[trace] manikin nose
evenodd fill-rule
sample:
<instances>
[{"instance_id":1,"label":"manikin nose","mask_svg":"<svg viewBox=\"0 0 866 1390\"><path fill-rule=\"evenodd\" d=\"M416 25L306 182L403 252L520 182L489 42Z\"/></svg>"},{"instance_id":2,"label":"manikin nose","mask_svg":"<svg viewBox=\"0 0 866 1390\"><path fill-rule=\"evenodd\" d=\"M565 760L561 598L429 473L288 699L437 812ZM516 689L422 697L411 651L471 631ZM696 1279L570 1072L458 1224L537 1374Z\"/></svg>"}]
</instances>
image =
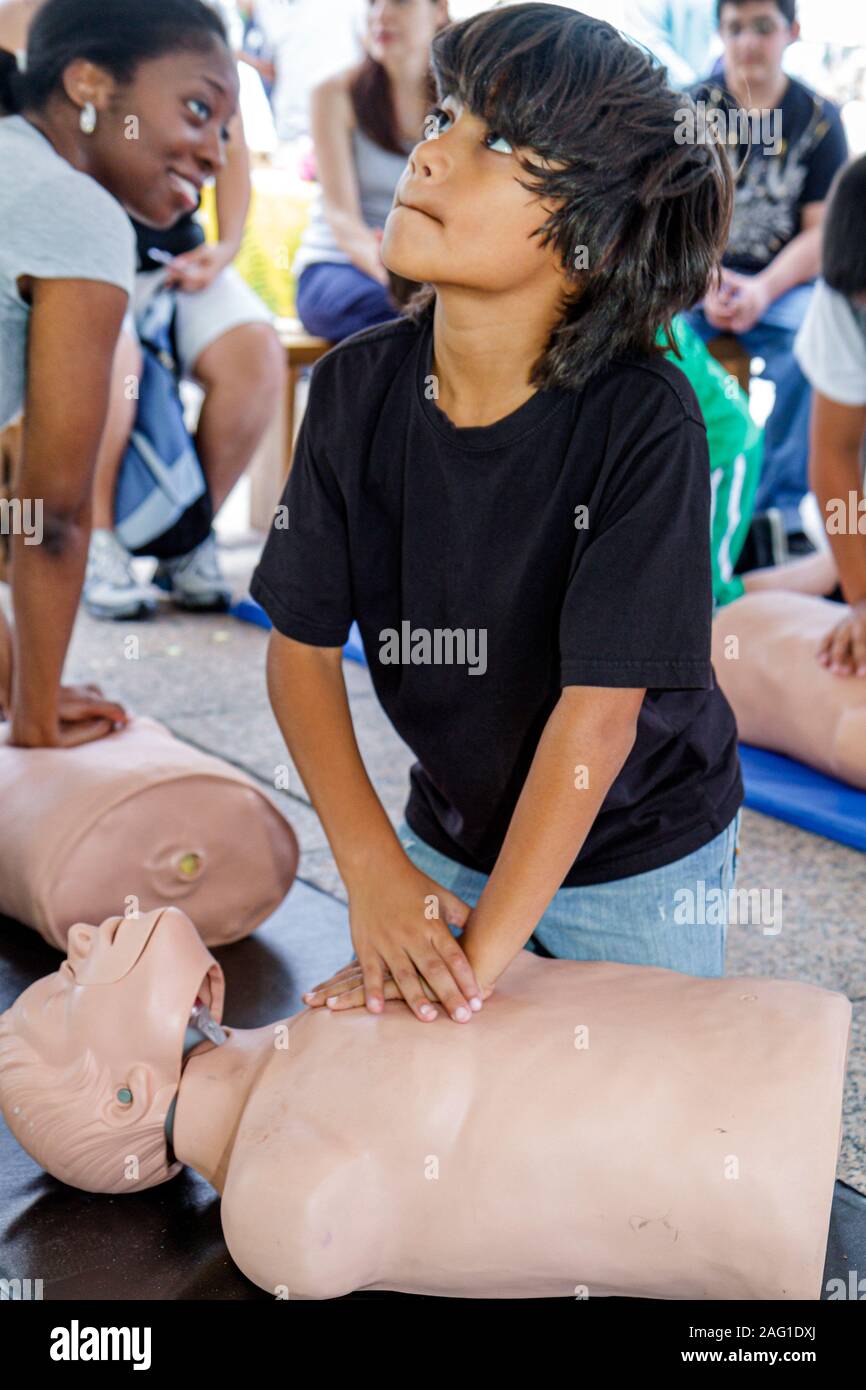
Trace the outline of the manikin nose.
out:
<instances>
[{"instance_id":1,"label":"manikin nose","mask_svg":"<svg viewBox=\"0 0 866 1390\"><path fill-rule=\"evenodd\" d=\"M76 982L82 985L111 984L124 977L137 962L166 909L163 908L131 918L111 918L104 925L111 942L110 949L97 951L92 950L81 959L70 963Z\"/></svg>"}]
</instances>

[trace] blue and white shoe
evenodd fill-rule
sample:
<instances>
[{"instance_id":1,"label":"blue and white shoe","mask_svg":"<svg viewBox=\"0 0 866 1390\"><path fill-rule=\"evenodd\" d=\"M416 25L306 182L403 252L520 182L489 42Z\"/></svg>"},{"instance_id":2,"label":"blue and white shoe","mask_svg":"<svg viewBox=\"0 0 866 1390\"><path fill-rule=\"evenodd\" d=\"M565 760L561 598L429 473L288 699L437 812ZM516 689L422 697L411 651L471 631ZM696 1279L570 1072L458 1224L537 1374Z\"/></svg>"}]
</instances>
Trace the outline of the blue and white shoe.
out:
<instances>
[{"instance_id":1,"label":"blue and white shoe","mask_svg":"<svg viewBox=\"0 0 866 1390\"><path fill-rule=\"evenodd\" d=\"M168 594L178 607L195 611L227 611L232 597L232 588L221 573L215 537L212 530L203 542L185 556L159 563L153 581L156 586Z\"/></svg>"},{"instance_id":2,"label":"blue and white shoe","mask_svg":"<svg viewBox=\"0 0 866 1390\"><path fill-rule=\"evenodd\" d=\"M107 620L131 620L149 617L157 610L157 599L150 584L138 584L132 569L132 557L112 531L107 529L95 529L91 535L82 597L85 608L95 618Z\"/></svg>"}]
</instances>

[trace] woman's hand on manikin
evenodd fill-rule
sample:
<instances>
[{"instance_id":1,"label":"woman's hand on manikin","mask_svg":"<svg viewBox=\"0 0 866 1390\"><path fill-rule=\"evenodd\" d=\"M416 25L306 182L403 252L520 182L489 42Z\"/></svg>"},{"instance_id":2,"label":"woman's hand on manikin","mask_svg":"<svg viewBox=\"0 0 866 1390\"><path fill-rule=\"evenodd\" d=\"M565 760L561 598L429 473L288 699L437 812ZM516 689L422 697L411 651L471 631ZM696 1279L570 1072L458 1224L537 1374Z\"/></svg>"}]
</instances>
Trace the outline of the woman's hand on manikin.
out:
<instances>
[{"instance_id":1,"label":"woman's hand on manikin","mask_svg":"<svg viewBox=\"0 0 866 1390\"><path fill-rule=\"evenodd\" d=\"M26 712L12 707L10 724L6 732L6 741L15 746L35 748L40 747L70 748L106 737L128 723L128 716L122 705L105 697L98 685L88 684L81 686L64 686L60 688L56 719L47 724L41 722L35 723L27 718Z\"/></svg>"},{"instance_id":2,"label":"woman's hand on manikin","mask_svg":"<svg viewBox=\"0 0 866 1390\"><path fill-rule=\"evenodd\" d=\"M324 1006L337 1010L365 1005L372 1013L380 1013L386 999L403 999L421 1021L433 1021L439 1014L432 1001L439 1001L455 1022L468 1022L493 990L482 991L467 957L447 924L464 927L471 911L467 904L425 874L401 851L400 859L373 868L348 883L351 933L357 959L303 996L310 1008Z\"/></svg>"},{"instance_id":3,"label":"woman's hand on manikin","mask_svg":"<svg viewBox=\"0 0 866 1390\"><path fill-rule=\"evenodd\" d=\"M853 605L845 616L822 640L817 655L819 663L835 675L866 677L866 598Z\"/></svg>"}]
</instances>

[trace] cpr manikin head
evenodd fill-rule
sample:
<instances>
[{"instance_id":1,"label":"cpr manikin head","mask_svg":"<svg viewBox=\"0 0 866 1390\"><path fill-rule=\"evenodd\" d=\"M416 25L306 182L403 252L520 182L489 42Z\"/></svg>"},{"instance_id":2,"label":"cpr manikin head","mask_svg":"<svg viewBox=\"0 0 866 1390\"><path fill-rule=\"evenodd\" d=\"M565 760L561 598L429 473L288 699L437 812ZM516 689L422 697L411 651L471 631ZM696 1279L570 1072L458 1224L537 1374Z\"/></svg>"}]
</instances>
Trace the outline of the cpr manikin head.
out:
<instances>
[{"instance_id":1,"label":"cpr manikin head","mask_svg":"<svg viewBox=\"0 0 866 1390\"><path fill-rule=\"evenodd\" d=\"M133 917L111 917L98 927L80 924L69 929L67 958L56 972L32 984L0 1018L0 1108L11 1131L31 1156L56 1178L83 1190L107 1193L136 1192L172 1178L183 1166L173 1160L166 1134L186 1055L221 1019L224 1000L224 975L188 917L176 908L165 908Z\"/></svg>"}]
</instances>

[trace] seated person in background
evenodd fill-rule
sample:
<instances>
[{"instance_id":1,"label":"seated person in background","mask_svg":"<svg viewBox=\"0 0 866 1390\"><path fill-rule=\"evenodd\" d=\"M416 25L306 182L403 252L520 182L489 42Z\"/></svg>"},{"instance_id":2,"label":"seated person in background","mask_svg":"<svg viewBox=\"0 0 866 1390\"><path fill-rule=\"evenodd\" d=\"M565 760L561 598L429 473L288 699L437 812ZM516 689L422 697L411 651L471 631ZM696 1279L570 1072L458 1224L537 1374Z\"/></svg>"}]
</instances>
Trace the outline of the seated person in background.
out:
<instances>
[{"instance_id":1,"label":"seated person in background","mask_svg":"<svg viewBox=\"0 0 866 1390\"><path fill-rule=\"evenodd\" d=\"M161 285L176 290L174 333L177 367L184 378L195 381L205 392L195 431L195 447L208 485L207 506L214 517L249 464L280 404L285 378L284 355L268 309L231 264L240 246L250 198L249 166L240 115L231 121L225 165L215 177L219 241L206 244L203 228L194 215L199 197L197 187L188 188L188 199L196 204L167 232L133 221L137 239L138 267L131 310L125 320L115 360L111 406L97 464L94 497L94 523L82 600L94 618L127 619L154 605L148 589L134 579L131 556L114 531L115 488L122 459L134 424L136 403L121 389L125 378L141 373L141 351L136 333L149 302ZM154 578L157 586L169 592L176 606L199 611L226 608L232 588L221 574L213 530L208 530L204 539L178 558L160 561Z\"/></svg>"},{"instance_id":2,"label":"seated person in background","mask_svg":"<svg viewBox=\"0 0 866 1390\"><path fill-rule=\"evenodd\" d=\"M425 118L436 98L429 71L431 41L437 31L448 23L447 0L409 0L403 5L389 7L387 13L369 7L365 43L368 53L362 63L328 78L312 90L311 125L321 189L292 268L297 279L296 310L307 331L335 343L363 329L395 318L399 311L391 278L380 257L381 236L407 157L423 133Z\"/></svg>"},{"instance_id":3,"label":"seated person in background","mask_svg":"<svg viewBox=\"0 0 866 1390\"><path fill-rule=\"evenodd\" d=\"M810 461L811 484L819 502L843 594L850 608L821 645L820 660L837 674L866 676L866 493L863 482L863 462L866 439L866 157L861 157L841 174L832 193L825 227L822 274L795 345L796 356L814 391Z\"/></svg>"},{"instance_id":4,"label":"seated person in background","mask_svg":"<svg viewBox=\"0 0 866 1390\"><path fill-rule=\"evenodd\" d=\"M752 518L755 494L759 482L763 453L763 432L752 419L747 395L711 354L682 314L672 322L672 331L678 351L669 350L666 355L686 376L697 398L706 427L711 477L711 552L713 601L720 606L742 596L747 585L734 569L746 538Z\"/></svg>"},{"instance_id":5,"label":"seated person in background","mask_svg":"<svg viewBox=\"0 0 866 1390\"><path fill-rule=\"evenodd\" d=\"M736 336L750 355L764 359L764 375L776 385L775 404L767 422L763 471L755 503L757 513L778 509L792 555L811 548L802 531L798 505L807 491L809 387L793 354L793 340L804 316L820 264L821 225L827 192L848 151L837 108L782 71L783 54L799 33L794 0L718 0L719 29L724 45L723 74L692 88L693 99L706 105L698 110L698 132L704 117L711 133L714 121L739 170L734 211L721 282L688 317L705 342L723 333Z\"/></svg>"},{"instance_id":6,"label":"seated person in background","mask_svg":"<svg viewBox=\"0 0 866 1390\"><path fill-rule=\"evenodd\" d=\"M285 377L284 353L267 307L230 264L239 253L251 196L249 159L240 112L229 123L223 163L215 177L218 241L206 244L204 230L195 215L200 199L200 180L195 174L186 190L188 209L169 230L154 229L134 220L139 259L134 294L117 350L108 420L97 463L92 534L82 599L92 617L124 620L155 606L149 590L134 579L131 556L113 530L117 474L134 423L136 402L127 399L123 380L141 373L141 353L135 330L150 299L162 284L176 290L175 342L178 370L201 387L204 395L195 432L195 446L208 485L207 506L214 517L251 460L282 399ZM225 609L231 597L231 586L221 574L213 530L208 530L205 538L177 558L159 561L154 583L168 592L177 606L192 610ZM229 7L208 1L222 14Z\"/></svg>"},{"instance_id":7,"label":"seated person in background","mask_svg":"<svg viewBox=\"0 0 866 1390\"><path fill-rule=\"evenodd\" d=\"M748 594L720 610L713 622L713 666L720 686L733 708L741 740L804 762L824 773L866 790L866 680L840 679L814 659L816 651L825 648L839 622L840 605L808 594L779 591ZM843 610L843 623L851 624L851 610Z\"/></svg>"}]
</instances>

